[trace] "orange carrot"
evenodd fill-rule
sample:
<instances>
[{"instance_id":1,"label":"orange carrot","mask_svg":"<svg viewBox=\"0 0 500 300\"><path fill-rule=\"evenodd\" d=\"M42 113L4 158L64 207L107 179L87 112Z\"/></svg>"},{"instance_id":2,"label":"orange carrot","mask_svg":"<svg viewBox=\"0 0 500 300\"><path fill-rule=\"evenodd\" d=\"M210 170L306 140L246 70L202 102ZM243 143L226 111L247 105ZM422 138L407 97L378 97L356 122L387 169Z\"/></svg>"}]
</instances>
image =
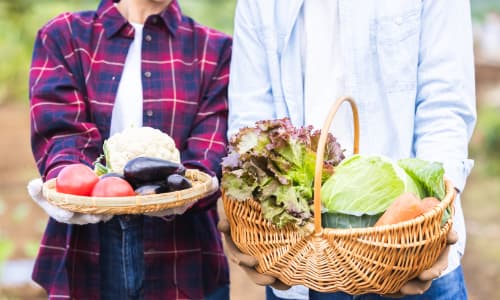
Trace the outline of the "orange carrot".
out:
<instances>
[{"instance_id":1,"label":"orange carrot","mask_svg":"<svg viewBox=\"0 0 500 300\"><path fill-rule=\"evenodd\" d=\"M375 224L374 226L380 226L390 224L395 224L404 221L409 220L418 216L424 212L421 201L417 196L410 192L406 192L397 197Z\"/></svg>"},{"instance_id":2,"label":"orange carrot","mask_svg":"<svg viewBox=\"0 0 500 300\"><path fill-rule=\"evenodd\" d=\"M422 207L424 212L426 212L430 210L434 207L438 205L440 202L437 198L433 197L427 197L423 199L422 200Z\"/></svg>"}]
</instances>

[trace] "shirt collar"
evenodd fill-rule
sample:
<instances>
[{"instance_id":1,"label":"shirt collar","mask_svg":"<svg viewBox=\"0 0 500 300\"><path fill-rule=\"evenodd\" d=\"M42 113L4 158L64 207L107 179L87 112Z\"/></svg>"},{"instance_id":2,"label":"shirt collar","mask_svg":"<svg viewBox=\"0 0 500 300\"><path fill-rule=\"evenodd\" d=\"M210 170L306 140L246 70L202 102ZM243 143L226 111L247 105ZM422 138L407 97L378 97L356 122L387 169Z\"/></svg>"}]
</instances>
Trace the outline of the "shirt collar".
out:
<instances>
[{"instance_id":1,"label":"shirt collar","mask_svg":"<svg viewBox=\"0 0 500 300\"><path fill-rule=\"evenodd\" d=\"M100 19L103 25L106 37L110 38L119 32L125 37L134 38L134 33L133 28L124 17L123 17L115 6L113 0L102 0L97 10L97 18ZM145 23L155 25L159 23L158 21L162 20L164 25L167 27L171 35L175 37L176 32L182 19L182 13L177 0L172 0L172 1L167 7L167 8L157 15L152 15L148 17Z\"/></svg>"}]
</instances>

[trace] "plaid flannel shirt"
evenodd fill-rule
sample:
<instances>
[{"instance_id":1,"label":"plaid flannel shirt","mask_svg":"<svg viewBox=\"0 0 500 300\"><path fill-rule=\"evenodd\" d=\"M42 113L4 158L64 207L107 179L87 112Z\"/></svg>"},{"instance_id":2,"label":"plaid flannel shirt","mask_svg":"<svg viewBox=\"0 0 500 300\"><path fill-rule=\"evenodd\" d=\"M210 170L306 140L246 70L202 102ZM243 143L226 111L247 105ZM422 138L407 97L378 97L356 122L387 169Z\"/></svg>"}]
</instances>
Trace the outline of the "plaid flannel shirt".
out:
<instances>
[{"instance_id":1,"label":"plaid flannel shirt","mask_svg":"<svg viewBox=\"0 0 500 300\"><path fill-rule=\"evenodd\" d=\"M103 140L109 137L110 123L113 105L128 49L134 37L134 29L118 11L111 0L103 0L96 11L65 13L53 19L40 29L36 38L30 74L31 139L33 152L38 168L44 179L54 178L63 166L71 163L82 162L90 165L102 152ZM220 176L220 162L225 153L227 121L227 90L231 43L230 37L201 25L182 15L178 2L174 0L161 14L148 17L144 26L142 46L143 125L160 129L172 137L181 153L182 163L189 168L197 168L210 174ZM228 283L228 267L216 225L218 220L216 202L220 195L216 194L201 200L184 214L168 221L161 218L145 217L144 225L145 273L144 290L146 299L201 299L217 287ZM49 219L33 272L33 279L45 289L51 298L99 299L99 236L97 225L67 225Z\"/></svg>"}]
</instances>

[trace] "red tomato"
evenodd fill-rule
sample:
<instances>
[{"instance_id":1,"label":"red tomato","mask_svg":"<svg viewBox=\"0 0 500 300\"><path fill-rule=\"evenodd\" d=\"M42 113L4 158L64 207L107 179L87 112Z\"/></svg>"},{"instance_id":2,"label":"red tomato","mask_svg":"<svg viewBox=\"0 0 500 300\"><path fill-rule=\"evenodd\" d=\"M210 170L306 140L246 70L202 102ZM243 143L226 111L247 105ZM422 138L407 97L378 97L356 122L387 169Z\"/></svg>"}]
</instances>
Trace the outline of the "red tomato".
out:
<instances>
[{"instance_id":1,"label":"red tomato","mask_svg":"<svg viewBox=\"0 0 500 300\"><path fill-rule=\"evenodd\" d=\"M88 166L80 163L68 165L62 169L56 178L56 191L62 193L77 195L88 196L90 195L95 184L98 182L99 178L92 169Z\"/></svg>"},{"instance_id":2,"label":"red tomato","mask_svg":"<svg viewBox=\"0 0 500 300\"><path fill-rule=\"evenodd\" d=\"M106 177L100 179L95 185L92 191L92 196L101 197L110 197L131 196L136 195L131 185L125 180L119 177Z\"/></svg>"}]
</instances>

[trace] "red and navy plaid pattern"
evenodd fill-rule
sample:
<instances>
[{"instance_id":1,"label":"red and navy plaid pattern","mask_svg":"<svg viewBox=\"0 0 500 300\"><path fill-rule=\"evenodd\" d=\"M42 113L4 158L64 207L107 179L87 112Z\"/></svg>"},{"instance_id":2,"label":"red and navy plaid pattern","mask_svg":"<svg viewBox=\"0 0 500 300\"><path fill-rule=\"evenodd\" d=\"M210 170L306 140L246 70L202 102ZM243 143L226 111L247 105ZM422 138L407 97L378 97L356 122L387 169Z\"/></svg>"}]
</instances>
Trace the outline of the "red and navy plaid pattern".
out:
<instances>
[{"instance_id":1,"label":"red and navy plaid pattern","mask_svg":"<svg viewBox=\"0 0 500 300\"><path fill-rule=\"evenodd\" d=\"M54 178L63 166L71 163L82 162L90 165L101 153L103 140L109 137L110 122L113 105L128 49L134 37L133 27L122 17L110 0L103 0L96 11L63 14L55 18L40 29L36 38L30 75L31 134L32 148L38 168L44 179ZM143 125L160 129L172 137L181 153L182 161L187 167L199 169L220 177L220 160L225 154L227 119L227 90L231 43L230 37L201 25L182 15L178 3L174 0L161 14L151 16L145 21L142 46L142 83L144 91ZM169 221L158 218L145 218L145 276L144 289L146 299L200 299L217 287L228 283L228 268L219 233L215 230L218 218L215 204L220 194L216 194L201 200L185 214ZM43 238L32 278L46 289L51 298L99 299L99 239L97 225L80 226L62 224L50 219Z\"/></svg>"}]
</instances>

